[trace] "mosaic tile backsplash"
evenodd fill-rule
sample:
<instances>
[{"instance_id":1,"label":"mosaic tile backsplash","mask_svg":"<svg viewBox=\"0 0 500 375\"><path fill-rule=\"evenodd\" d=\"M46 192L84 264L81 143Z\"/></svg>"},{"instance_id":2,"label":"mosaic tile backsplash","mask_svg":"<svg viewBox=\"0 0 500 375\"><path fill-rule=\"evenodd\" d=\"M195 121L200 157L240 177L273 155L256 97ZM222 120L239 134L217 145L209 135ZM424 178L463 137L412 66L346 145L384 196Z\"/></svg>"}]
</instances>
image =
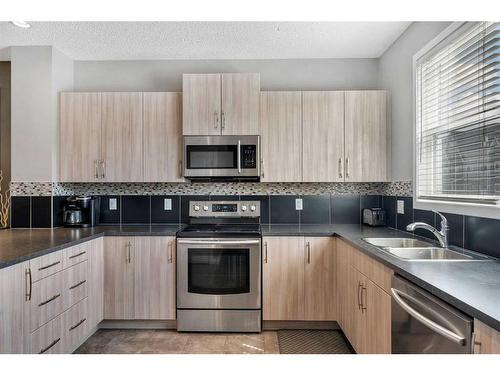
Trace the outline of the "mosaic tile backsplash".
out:
<instances>
[{"instance_id":1,"label":"mosaic tile backsplash","mask_svg":"<svg viewBox=\"0 0 500 375\"><path fill-rule=\"evenodd\" d=\"M242 183L68 183L46 182L11 182L11 196L51 196L86 195L322 195L326 194L335 195L349 195L353 194L366 195L392 195L406 197L412 197L412 182L403 182L375 183Z\"/></svg>"}]
</instances>

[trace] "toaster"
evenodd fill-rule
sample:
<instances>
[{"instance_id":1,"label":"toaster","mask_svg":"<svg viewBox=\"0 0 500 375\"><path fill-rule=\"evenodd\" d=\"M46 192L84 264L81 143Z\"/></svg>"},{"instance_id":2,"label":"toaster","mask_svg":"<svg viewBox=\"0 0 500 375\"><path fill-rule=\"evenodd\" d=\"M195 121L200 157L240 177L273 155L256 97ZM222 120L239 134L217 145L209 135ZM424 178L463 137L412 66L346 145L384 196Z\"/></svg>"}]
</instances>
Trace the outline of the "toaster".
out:
<instances>
[{"instance_id":1,"label":"toaster","mask_svg":"<svg viewBox=\"0 0 500 375\"><path fill-rule=\"evenodd\" d=\"M386 224L386 211L380 208L365 208L367 209L363 209L363 224L365 224L371 226L385 226Z\"/></svg>"}]
</instances>

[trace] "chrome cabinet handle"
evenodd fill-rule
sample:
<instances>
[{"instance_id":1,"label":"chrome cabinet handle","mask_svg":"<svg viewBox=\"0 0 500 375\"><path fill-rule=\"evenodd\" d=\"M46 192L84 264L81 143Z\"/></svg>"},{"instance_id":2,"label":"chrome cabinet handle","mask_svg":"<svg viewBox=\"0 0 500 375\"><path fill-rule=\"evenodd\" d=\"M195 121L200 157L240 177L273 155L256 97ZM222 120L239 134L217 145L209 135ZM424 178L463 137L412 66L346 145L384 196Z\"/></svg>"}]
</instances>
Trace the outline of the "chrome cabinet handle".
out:
<instances>
[{"instance_id":1,"label":"chrome cabinet handle","mask_svg":"<svg viewBox=\"0 0 500 375\"><path fill-rule=\"evenodd\" d=\"M362 312L364 312L367 308L364 301L363 300L363 291L365 291L365 296L367 293L367 288L362 285L361 290L360 296L361 308ZM366 301L366 298L365 299Z\"/></svg>"},{"instance_id":2,"label":"chrome cabinet handle","mask_svg":"<svg viewBox=\"0 0 500 375\"><path fill-rule=\"evenodd\" d=\"M310 244L309 240L306 244L307 254L307 264L310 264Z\"/></svg>"},{"instance_id":3,"label":"chrome cabinet handle","mask_svg":"<svg viewBox=\"0 0 500 375\"><path fill-rule=\"evenodd\" d=\"M132 246L130 241L126 244L127 252L127 257L126 262L130 264L131 262L131 246Z\"/></svg>"},{"instance_id":4,"label":"chrome cabinet handle","mask_svg":"<svg viewBox=\"0 0 500 375\"><path fill-rule=\"evenodd\" d=\"M78 323L77 323L73 326L69 328L69 331L71 331L77 328L86 321L86 318L81 319Z\"/></svg>"},{"instance_id":5,"label":"chrome cabinet handle","mask_svg":"<svg viewBox=\"0 0 500 375\"><path fill-rule=\"evenodd\" d=\"M346 178L349 178L350 177L349 162L349 157L347 157L345 162L346 174Z\"/></svg>"},{"instance_id":6,"label":"chrome cabinet handle","mask_svg":"<svg viewBox=\"0 0 500 375\"><path fill-rule=\"evenodd\" d=\"M357 294L358 304L358 309L360 309L362 305L361 300L360 294L361 290L362 284L360 281L358 284Z\"/></svg>"},{"instance_id":7,"label":"chrome cabinet handle","mask_svg":"<svg viewBox=\"0 0 500 375\"><path fill-rule=\"evenodd\" d=\"M32 295L32 278L31 269L29 268L25 270L26 283L27 281L26 289L25 300L27 301L31 301Z\"/></svg>"},{"instance_id":8,"label":"chrome cabinet handle","mask_svg":"<svg viewBox=\"0 0 500 375\"><path fill-rule=\"evenodd\" d=\"M106 175L106 167L105 160L101 160L101 178L104 179Z\"/></svg>"},{"instance_id":9,"label":"chrome cabinet handle","mask_svg":"<svg viewBox=\"0 0 500 375\"><path fill-rule=\"evenodd\" d=\"M168 257L167 259L168 263L172 263L173 261L173 253L172 248L173 250L173 246L172 242L169 242L168 247Z\"/></svg>"},{"instance_id":10,"label":"chrome cabinet handle","mask_svg":"<svg viewBox=\"0 0 500 375\"><path fill-rule=\"evenodd\" d=\"M61 296L61 294L56 294L58 295L55 295L49 299L45 301L40 303L38 306L40 307L45 305L55 300Z\"/></svg>"},{"instance_id":11,"label":"chrome cabinet handle","mask_svg":"<svg viewBox=\"0 0 500 375\"><path fill-rule=\"evenodd\" d=\"M71 290L76 288L86 283L87 280L82 280L84 281L81 281L74 285L68 288Z\"/></svg>"},{"instance_id":12,"label":"chrome cabinet handle","mask_svg":"<svg viewBox=\"0 0 500 375\"><path fill-rule=\"evenodd\" d=\"M264 244L265 254L264 261L267 265L268 261L268 245L267 240Z\"/></svg>"},{"instance_id":13,"label":"chrome cabinet handle","mask_svg":"<svg viewBox=\"0 0 500 375\"><path fill-rule=\"evenodd\" d=\"M183 163L181 159L179 162L179 176L182 177L183 175Z\"/></svg>"},{"instance_id":14,"label":"chrome cabinet handle","mask_svg":"<svg viewBox=\"0 0 500 375\"><path fill-rule=\"evenodd\" d=\"M98 161L96 160L95 159L94 163L95 179L98 179L99 178Z\"/></svg>"},{"instance_id":15,"label":"chrome cabinet handle","mask_svg":"<svg viewBox=\"0 0 500 375\"><path fill-rule=\"evenodd\" d=\"M242 169L241 166L241 140L238 140L237 145L237 162L238 174L241 174Z\"/></svg>"},{"instance_id":16,"label":"chrome cabinet handle","mask_svg":"<svg viewBox=\"0 0 500 375\"><path fill-rule=\"evenodd\" d=\"M42 354L46 352L56 345L61 339L62 338L57 338L59 339L54 340L50 345L40 351L39 354Z\"/></svg>"},{"instance_id":17,"label":"chrome cabinet handle","mask_svg":"<svg viewBox=\"0 0 500 375\"><path fill-rule=\"evenodd\" d=\"M475 332L473 332L472 335L472 343L471 348L472 354L481 354L481 350L480 352L481 346L481 342L479 341L477 341L477 336ZM479 351L476 351L476 347L479 347Z\"/></svg>"},{"instance_id":18,"label":"chrome cabinet handle","mask_svg":"<svg viewBox=\"0 0 500 375\"><path fill-rule=\"evenodd\" d=\"M338 174L339 178L342 178L343 177L342 170L342 157L340 157L338 161Z\"/></svg>"},{"instance_id":19,"label":"chrome cabinet handle","mask_svg":"<svg viewBox=\"0 0 500 375\"><path fill-rule=\"evenodd\" d=\"M214 125L214 129L217 129L219 125L219 118L218 113L216 110L214 113L215 122Z\"/></svg>"},{"instance_id":20,"label":"chrome cabinet handle","mask_svg":"<svg viewBox=\"0 0 500 375\"><path fill-rule=\"evenodd\" d=\"M86 251L83 251L79 253L68 257L70 258L68 259L73 259L83 255L86 254Z\"/></svg>"},{"instance_id":21,"label":"chrome cabinet handle","mask_svg":"<svg viewBox=\"0 0 500 375\"><path fill-rule=\"evenodd\" d=\"M221 129L225 129L226 125L225 127L226 124L225 113L223 110L221 113Z\"/></svg>"},{"instance_id":22,"label":"chrome cabinet handle","mask_svg":"<svg viewBox=\"0 0 500 375\"><path fill-rule=\"evenodd\" d=\"M54 266L60 263L60 261L56 261L56 262L50 264L46 266L44 266L38 269L40 271L45 270Z\"/></svg>"},{"instance_id":23,"label":"chrome cabinet handle","mask_svg":"<svg viewBox=\"0 0 500 375\"><path fill-rule=\"evenodd\" d=\"M395 301L410 315L416 319L421 323L433 331L445 337L459 345L463 346L466 342L465 338L451 331L428 318L420 313L410 306L402 299L401 295L410 298L407 294L401 291L391 287L391 293Z\"/></svg>"}]
</instances>

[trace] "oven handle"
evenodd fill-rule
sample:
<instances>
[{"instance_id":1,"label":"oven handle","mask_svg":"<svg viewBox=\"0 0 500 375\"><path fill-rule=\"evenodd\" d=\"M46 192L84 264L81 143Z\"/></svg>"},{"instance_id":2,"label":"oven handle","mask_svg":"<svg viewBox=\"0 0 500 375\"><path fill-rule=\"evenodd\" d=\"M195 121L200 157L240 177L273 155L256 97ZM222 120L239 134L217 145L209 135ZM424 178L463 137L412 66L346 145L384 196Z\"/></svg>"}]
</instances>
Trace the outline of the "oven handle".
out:
<instances>
[{"instance_id":1,"label":"oven handle","mask_svg":"<svg viewBox=\"0 0 500 375\"><path fill-rule=\"evenodd\" d=\"M191 244L196 245L194 244L205 245L235 245L244 244L242 245L259 244L261 240L232 240L228 241L220 240L190 240L178 239L178 243L181 244Z\"/></svg>"}]
</instances>

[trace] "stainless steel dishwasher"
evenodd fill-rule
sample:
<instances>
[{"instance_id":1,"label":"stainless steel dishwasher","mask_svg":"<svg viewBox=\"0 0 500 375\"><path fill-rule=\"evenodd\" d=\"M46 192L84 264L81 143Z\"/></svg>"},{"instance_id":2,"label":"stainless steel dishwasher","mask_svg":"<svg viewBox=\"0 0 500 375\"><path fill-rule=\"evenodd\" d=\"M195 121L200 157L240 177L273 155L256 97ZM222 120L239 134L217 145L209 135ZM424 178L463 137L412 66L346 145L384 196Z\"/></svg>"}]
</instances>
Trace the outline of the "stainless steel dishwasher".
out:
<instances>
[{"instance_id":1,"label":"stainless steel dishwasher","mask_svg":"<svg viewBox=\"0 0 500 375\"><path fill-rule=\"evenodd\" d=\"M391 324L392 336L392 353L409 354L471 354L471 347L473 320L456 309L408 281L398 276L393 276L391 292L392 296L391 308L392 312Z\"/></svg>"}]
</instances>

